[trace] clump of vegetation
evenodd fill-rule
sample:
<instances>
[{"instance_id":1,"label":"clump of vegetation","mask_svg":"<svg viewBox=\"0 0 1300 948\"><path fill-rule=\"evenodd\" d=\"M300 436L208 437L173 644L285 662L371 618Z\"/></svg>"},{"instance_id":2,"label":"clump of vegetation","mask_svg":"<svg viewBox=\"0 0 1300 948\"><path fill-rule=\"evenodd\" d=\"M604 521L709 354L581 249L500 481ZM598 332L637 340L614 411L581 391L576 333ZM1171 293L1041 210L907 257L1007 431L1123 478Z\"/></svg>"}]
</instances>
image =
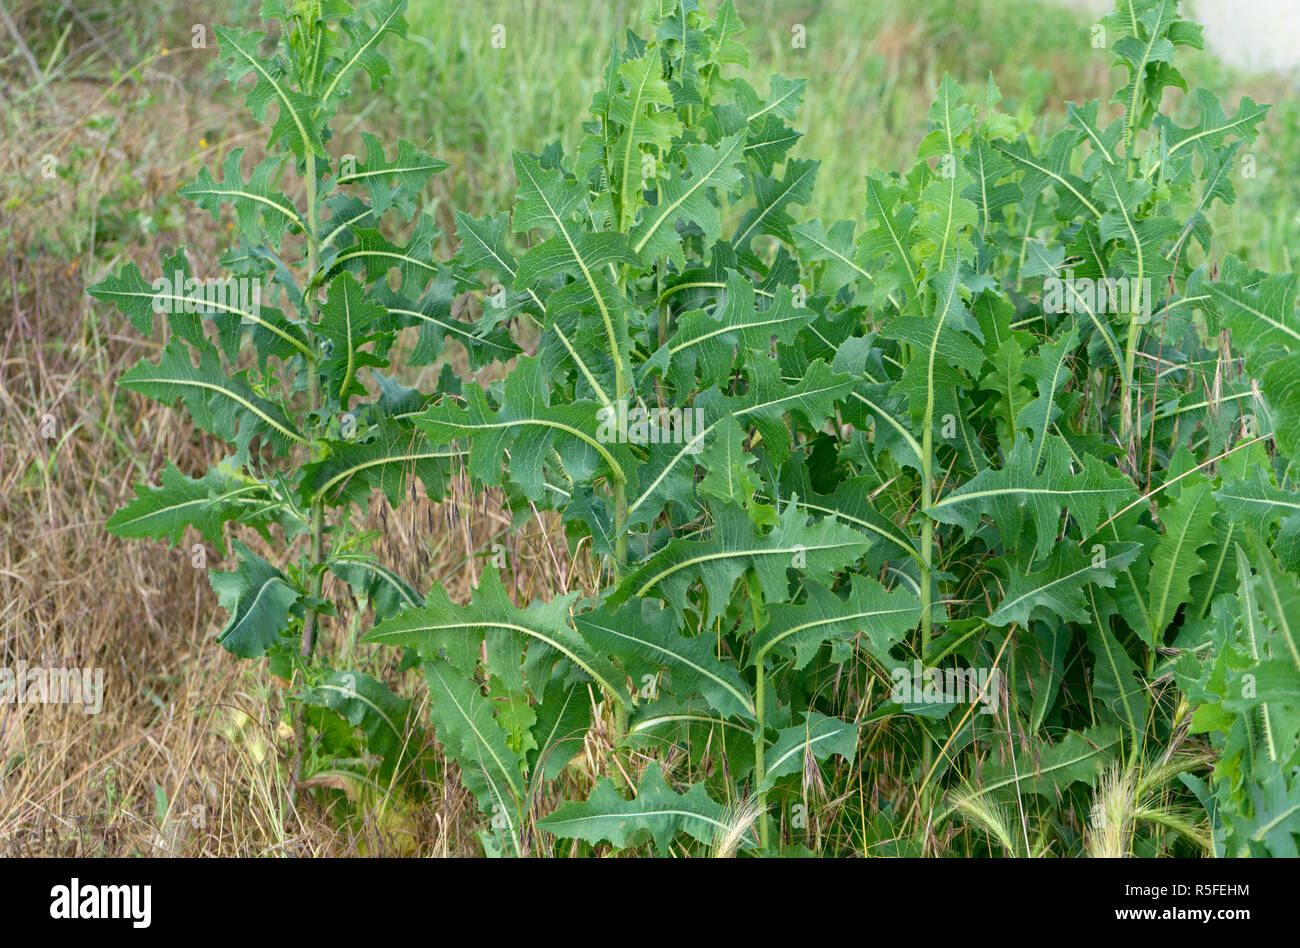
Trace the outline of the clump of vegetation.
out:
<instances>
[{"instance_id":1,"label":"clump of vegetation","mask_svg":"<svg viewBox=\"0 0 1300 948\"><path fill-rule=\"evenodd\" d=\"M912 168L869 173L862 219L804 220L820 164L790 155L803 81L772 75L765 94L735 73L749 61L732 0L710 14L686 0L649 0L645 36L630 31L615 43L576 147L513 154L517 196L510 211L455 218L459 248L448 262L433 259L434 223L414 205L439 160L367 135L365 160L329 157L329 118L360 72L382 78L381 39L402 32L402 2L266 6L282 30L269 57L261 34L219 33L232 81L254 73L247 104L270 128L271 158L244 174L240 152L181 192L215 214L232 207L240 241L221 265L269 290L270 304L249 306L198 292L182 252L163 261L164 294L132 265L91 289L149 332L157 303L170 305L163 357L128 372L121 384L167 403L180 397L197 425L235 445L230 458L196 479L171 468L108 523L116 534L178 540L189 525L218 545L228 522L286 538L279 563L237 545L238 569L212 578L229 618L222 644L299 683L298 726L322 733L318 757L376 755L386 780L420 769L408 707L375 678L335 667L314 649L328 570L375 607L366 642L403 647L424 672L434 733L488 820L480 836L486 852L938 853L959 833L972 854L1296 854L1300 595L1291 468L1297 351L1296 279L1215 254L1210 208L1229 205L1267 108L1197 90L1198 121L1182 127L1161 111L1180 48L1200 48L1200 31L1163 0L1121 0L1099 34L1123 80L1111 101L1071 105L1058 129L1001 111L995 83L971 91L944 77ZM395 505L418 483L435 499L461 480L500 496L518 523L550 516L576 556L593 558L593 581L526 604L511 598L517 564L498 552L467 604L435 585L423 599L380 561L354 518L378 489ZM430 365L451 344L470 369L505 367L485 388L444 370L434 393L401 386L391 357L407 329L418 333L409 364ZM304 208L277 187L288 172L304 181Z\"/></svg>"},{"instance_id":2,"label":"clump of vegetation","mask_svg":"<svg viewBox=\"0 0 1300 948\"><path fill-rule=\"evenodd\" d=\"M473 334L446 313L450 282L430 256L437 227L414 203L428 178L447 166L402 140L389 150L373 135L363 135L366 155L329 156L330 119L361 73L376 91L388 67L378 48L385 37L404 33L403 0L352 8L338 4L265 4L264 13L280 22L278 38L215 29L231 83L252 76L245 102L254 118L269 124L268 157L246 170L242 148L229 153L218 178L205 169L179 193L219 220L223 207L234 211L238 244L217 263L227 276L197 279L184 248L163 258L160 278L148 282L134 263L89 289L92 296L116 305L142 333L163 322L167 339L157 362L144 361L118 379L121 386L166 403L180 399L197 426L233 445L232 454L196 479L168 464L157 486L139 485L136 498L106 524L114 535L181 540L188 527L224 555L226 523L282 538L285 558L273 564L236 540L237 569L210 572L212 586L230 617L218 640L243 659L267 658L272 673L297 685L296 726L300 749L315 748L321 767L352 760L364 775L366 753L382 759L381 782L419 774L411 758L424 742L408 724L409 706L378 679L316 653L321 618L336 614L335 604L322 598L323 578L330 571L381 619L420 599L401 578L378 563L355 517L373 485L400 495L406 471L414 470L436 494L449 451L422 454L417 446L399 444L399 420L423 399L382 374L395 334L405 326L419 326L423 335L410 364L428 364L447 333ZM289 175L300 179L305 203L295 206L284 183ZM383 236L388 220L408 231L400 245ZM363 373L380 380L383 398L370 400ZM402 274L395 290L386 279L394 266ZM251 365L239 367L243 350L252 353ZM319 738L303 742L307 725Z\"/></svg>"}]
</instances>

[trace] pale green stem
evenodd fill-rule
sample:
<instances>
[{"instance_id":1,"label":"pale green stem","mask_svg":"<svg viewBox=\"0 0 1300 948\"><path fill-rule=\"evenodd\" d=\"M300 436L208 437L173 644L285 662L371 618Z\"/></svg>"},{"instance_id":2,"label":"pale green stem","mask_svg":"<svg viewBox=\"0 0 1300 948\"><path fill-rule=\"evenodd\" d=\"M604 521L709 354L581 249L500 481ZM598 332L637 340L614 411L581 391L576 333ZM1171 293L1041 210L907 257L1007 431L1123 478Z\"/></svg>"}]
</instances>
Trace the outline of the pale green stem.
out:
<instances>
[{"instance_id":1,"label":"pale green stem","mask_svg":"<svg viewBox=\"0 0 1300 948\"><path fill-rule=\"evenodd\" d=\"M765 702L766 680L765 671L766 649L756 654L756 671L755 704L756 722L754 732L755 776L757 802L761 812L759 823L760 829L760 846L765 853L769 850L771 831L767 804L765 760ZM754 634L757 635L760 621L759 608L761 592L751 571L746 577L754 624Z\"/></svg>"},{"instance_id":2,"label":"pale green stem","mask_svg":"<svg viewBox=\"0 0 1300 948\"><path fill-rule=\"evenodd\" d=\"M932 577L933 555L933 521L929 514L933 496L933 403L927 405L922 436L922 491L921 506L923 518L922 522L920 579L921 595L921 632L920 655L924 663L932 632Z\"/></svg>"}]
</instances>

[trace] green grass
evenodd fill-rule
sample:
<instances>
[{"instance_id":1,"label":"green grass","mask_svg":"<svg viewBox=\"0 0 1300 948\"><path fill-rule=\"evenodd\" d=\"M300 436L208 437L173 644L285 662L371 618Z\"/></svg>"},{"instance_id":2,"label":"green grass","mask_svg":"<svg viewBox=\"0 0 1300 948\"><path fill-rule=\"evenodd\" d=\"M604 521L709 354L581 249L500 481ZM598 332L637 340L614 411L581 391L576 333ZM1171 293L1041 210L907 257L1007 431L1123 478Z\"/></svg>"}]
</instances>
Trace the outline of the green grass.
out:
<instances>
[{"instance_id":1,"label":"green grass","mask_svg":"<svg viewBox=\"0 0 1300 948\"><path fill-rule=\"evenodd\" d=\"M942 0L913 9L848 0L806 4L777 0L743 0L737 3L754 56L746 76L762 93L772 72L810 80L797 126L807 132L794 154L822 156L823 164L810 216L844 215L862 204L864 168L902 166L923 133L931 94L947 69L963 82L984 83L991 69L1005 96L1033 112L1055 87L1053 69L1068 79L1084 72L1090 57L1085 23L1036 3L1016 3L1024 15L1005 16L1005 2ZM510 150L535 150L558 137L571 146L588 116L587 104L609 57L608 37L637 26L639 3L545 0L527 4L494 0L466 9L448 0L412 0L408 15L411 42L393 47L389 97L393 130L460 164L455 199L474 213L497 207L510 186ZM494 25L505 25L505 48L492 47ZM792 30L798 24L806 31L806 47L794 47ZM1005 51L1018 45L1032 50L1031 55L1007 57Z\"/></svg>"},{"instance_id":2,"label":"green grass","mask_svg":"<svg viewBox=\"0 0 1300 948\"><path fill-rule=\"evenodd\" d=\"M822 158L816 191L805 216L835 219L861 215L865 168L905 168L925 132L930 101L945 71L970 87L981 87L991 75L1004 97L1003 106L1057 124L1065 110L1045 110L1043 104L1105 96L1117 80L1106 72L1104 53L1091 47L1088 18L1036 0L940 0L912 5L867 3L862 0L736 0L753 56L746 77L763 93L771 72L810 80L796 125L806 133L792 154ZM512 187L511 150L537 151L557 137L571 147L589 116L586 107L609 58L608 38L638 25L640 3L630 0L488 0L469 7L447 0L410 0L410 42L394 44L385 116L365 115L454 163L448 179L454 205L475 214L497 209ZM1215 221L1229 246L1262 248L1269 266L1286 268L1300 231L1294 208L1300 203L1300 115L1295 98L1272 97L1280 103L1258 157L1258 178L1238 183L1241 200L1231 214ZM1271 87L1236 75L1207 54L1199 54L1186 72L1189 84L1251 91L1258 99ZM806 47L792 46L792 28L800 23L806 31ZM505 47L492 46L495 25L505 26Z\"/></svg>"}]
</instances>

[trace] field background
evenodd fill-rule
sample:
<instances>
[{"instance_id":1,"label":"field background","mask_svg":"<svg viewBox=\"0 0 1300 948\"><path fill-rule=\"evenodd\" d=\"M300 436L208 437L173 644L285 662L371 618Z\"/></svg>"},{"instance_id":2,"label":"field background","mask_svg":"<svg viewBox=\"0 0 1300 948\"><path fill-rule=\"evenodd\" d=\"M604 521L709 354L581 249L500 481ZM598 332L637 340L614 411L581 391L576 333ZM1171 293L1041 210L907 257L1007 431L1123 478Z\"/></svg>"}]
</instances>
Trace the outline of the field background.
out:
<instances>
[{"instance_id":1,"label":"field background","mask_svg":"<svg viewBox=\"0 0 1300 948\"><path fill-rule=\"evenodd\" d=\"M154 272L161 249L187 244L197 260L214 260L230 241L228 226L175 197L174 190L239 146L257 152L263 137L217 72L212 22L251 25L260 3L91 0L0 0L0 601L0 662L105 668L107 693L102 715L51 706L0 707L0 854L98 855L461 854L477 852L475 805L452 783L417 804L388 802L375 787L343 785L365 817L339 820L305 793L289 806L285 787L290 735L278 723L283 694L261 667L248 668L211 641L221 622L204 572L191 564L189 548L116 541L101 528L135 481L153 479L168 458L189 474L204 470L218 451L178 413L115 388L116 377L157 346L83 294L83 287L129 259ZM930 98L944 72L981 86L991 73L1012 108L1057 122L1067 102L1107 96L1115 81L1089 42L1088 15L1067 4L1010 0L939 0L901 5L841 0L736 0L754 54L750 79L762 91L771 72L810 79L797 125L807 133L793 153L823 159L810 217L860 217L866 169L903 167L922 136ZM538 150L554 138L573 143L614 36L635 23L639 3L622 0L410 0L410 42L387 45L393 72L384 95L359 94L339 112L337 152L359 151L359 130L408 138L452 164L425 197L445 233L438 256L450 253L451 207L477 214L504 208L511 192L510 149ZM1225 251L1251 247L1253 263L1274 270L1293 269L1287 248L1300 246L1300 116L1295 77L1225 65L1209 54L1192 54L1184 71L1191 82L1277 104L1256 151L1259 173L1216 227ZM420 589L437 580L461 598L477 575L477 552L509 531L508 519L454 499L382 513L384 561ZM510 538L536 566L525 600L573 568L560 545L540 529ZM343 615L328 633L349 642L361 617ZM393 675L388 655L360 655L371 673ZM207 23L207 49L191 49L191 27ZM1223 47L1250 50L1252 39L1238 30ZM794 24L807 28L807 47L790 47ZM506 48L490 46L497 23L506 25Z\"/></svg>"}]
</instances>

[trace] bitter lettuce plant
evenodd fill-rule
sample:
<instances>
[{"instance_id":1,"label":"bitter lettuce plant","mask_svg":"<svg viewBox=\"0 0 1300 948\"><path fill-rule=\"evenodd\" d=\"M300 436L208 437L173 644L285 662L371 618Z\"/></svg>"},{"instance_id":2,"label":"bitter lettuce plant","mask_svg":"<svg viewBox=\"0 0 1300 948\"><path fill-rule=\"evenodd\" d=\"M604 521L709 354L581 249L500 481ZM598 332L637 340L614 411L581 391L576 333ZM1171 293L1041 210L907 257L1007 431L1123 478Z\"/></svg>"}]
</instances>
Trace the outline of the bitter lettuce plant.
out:
<instances>
[{"instance_id":1,"label":"bitter lettuce plant","mask_svg":"<svg viewBox=\"0 0 1300 948\"><path fill-rule=\"evenodd\" d=\"M409 707L384 682L356 668L338 668L315 648L322 617L336 615L336 606L321 595L327 570L381 619L420 599L399 575L378 562L356 517L374 485L396 501L412 476L440 495L447 452L423 450L407 418L424 400L383 373L397 332L406 326L420 327L410 364L430 364L447 336L471 339L489 349L509 344L450 315L451 279L431 258L437 230L418 200L427 179L447 166L402 140L393 155L374 135L362 133L365 155L330 155L332 117L362 72L375 90L389 68L377 48L387 36L405 34L404 0L380 0L357 7L331 0L291 3L267 0L262 15L279 23L275 37L216 28L231 84L248 77L246 104L253 117L270 125L266 157L251 168L241 147L228 153L219 180L206 170L179 192L220 221L223 209L233 211L237 245L217 264L225 275L200 280L183 248L163 259L160 278L149 282L134 263L88 289L93 297L114 304L145 334L162 313L163 343L157 360L144 360L118 380L122 387L168 404L180 400L197 426L233 446L233 453L196 479L167 464L157 485L138 485L136 498L112 516L106 528L117 536L181 540L188 527L224 555L228 525L259 531L280 557L271 562L234 539L235 569L210 572L211 584L229 617L218 641L243 659L266 657L274 674L293 683L308 710L297 714L299 748L313 751L310 770L378 756L384 782L416 772L409 764L423 741L408 725ZM408 232L401 243L386 236L394 227ZM368 373L380 390L376 399L364 384ZM195 564L205 561L203 545L195 545Z\"/></svg>"},{"instance_id":2,"label":"bitter lettuce plant","mask_svg":"<svg viewBox=\"0 0 1300 948\"><path fill-rule=\"evenodd\" d=\"M1191 93L1192 125L1164 111L1169 88L1186 89L1174 56L1201 39L1172 0L1122 0L1092 34L1123 80L1111 101L1069 105L1065 125L1049 133L1001 110L993 80L975 94L945 76L912 169L866 174L862 220L800 221L819 163L790 155L803 82L773 75L765 95L732 73L749 60L732 0L710 15L690 0L649 0L647 38L630 31L615 44L577 149L513 155L518 195L509 213L455 217L459 249L447 265L431 260L432 225L420 216L406 245L391 244L374 225L390 207L408 215L434 162L404 144L393 161L369 138L365 164L330 175L324 124L354 62L379 76L374 41L399 27L398 7L377 4L359 19L332 3L313 26L286 16L285 65L270 59L249 98L259 119L275 100L281 158L243 183L236 156L221 186L205 176L188 193L234 204L244 248L226 262L278 285L283 308L221 316L214 346L196 315L172 317L172 332L199 352L199 369L177 341L122 383L166 401L181 395L197 424L237 444L233 460L195 481L171 470L109 523L120 534L177 537L188 523L215 540L224 521L309 535L311 548L284 570L240 548L240 570L213 579L232 617L223 640L241 654L288 656L320 695L310 649L327 568L374 600L377 622L364 641L406 647L422 661L434 732L492 824L481 835L487 852L577 851L942 853L960 838L969 853L1293 853L1300 828L1300 654L1292 416L1300 361L1295 275L1266 275L1214 246L1211 220L1247 175L1264 108L1245 98L1231 115L1210 91ZM521 605L494 563L467 604L435 586L421 602L348 531L349 511L380 487L396 503L414 476L436 497L462 463L477 491L493 491L519 519L558 517L574 555L595 558L600 582ZM503 381L416 394L380 374L398 331L419 325L422 360L455 339L472 365L506 364ZM91 290L149 324L147 283L131 268ZM308 183L302 214L267 183L285 161ZM277 248L285 232L303 238L306 276L295 285ZM256 42L222 33L237 79ZM256 370L229 374L242 334L252 336ZM478 323L450 317L458 293L480 298ZM369 205L345 194L353 182L368 187ZM306 463L269 470L296 451Z\"/></svg>"}]
</instances>

